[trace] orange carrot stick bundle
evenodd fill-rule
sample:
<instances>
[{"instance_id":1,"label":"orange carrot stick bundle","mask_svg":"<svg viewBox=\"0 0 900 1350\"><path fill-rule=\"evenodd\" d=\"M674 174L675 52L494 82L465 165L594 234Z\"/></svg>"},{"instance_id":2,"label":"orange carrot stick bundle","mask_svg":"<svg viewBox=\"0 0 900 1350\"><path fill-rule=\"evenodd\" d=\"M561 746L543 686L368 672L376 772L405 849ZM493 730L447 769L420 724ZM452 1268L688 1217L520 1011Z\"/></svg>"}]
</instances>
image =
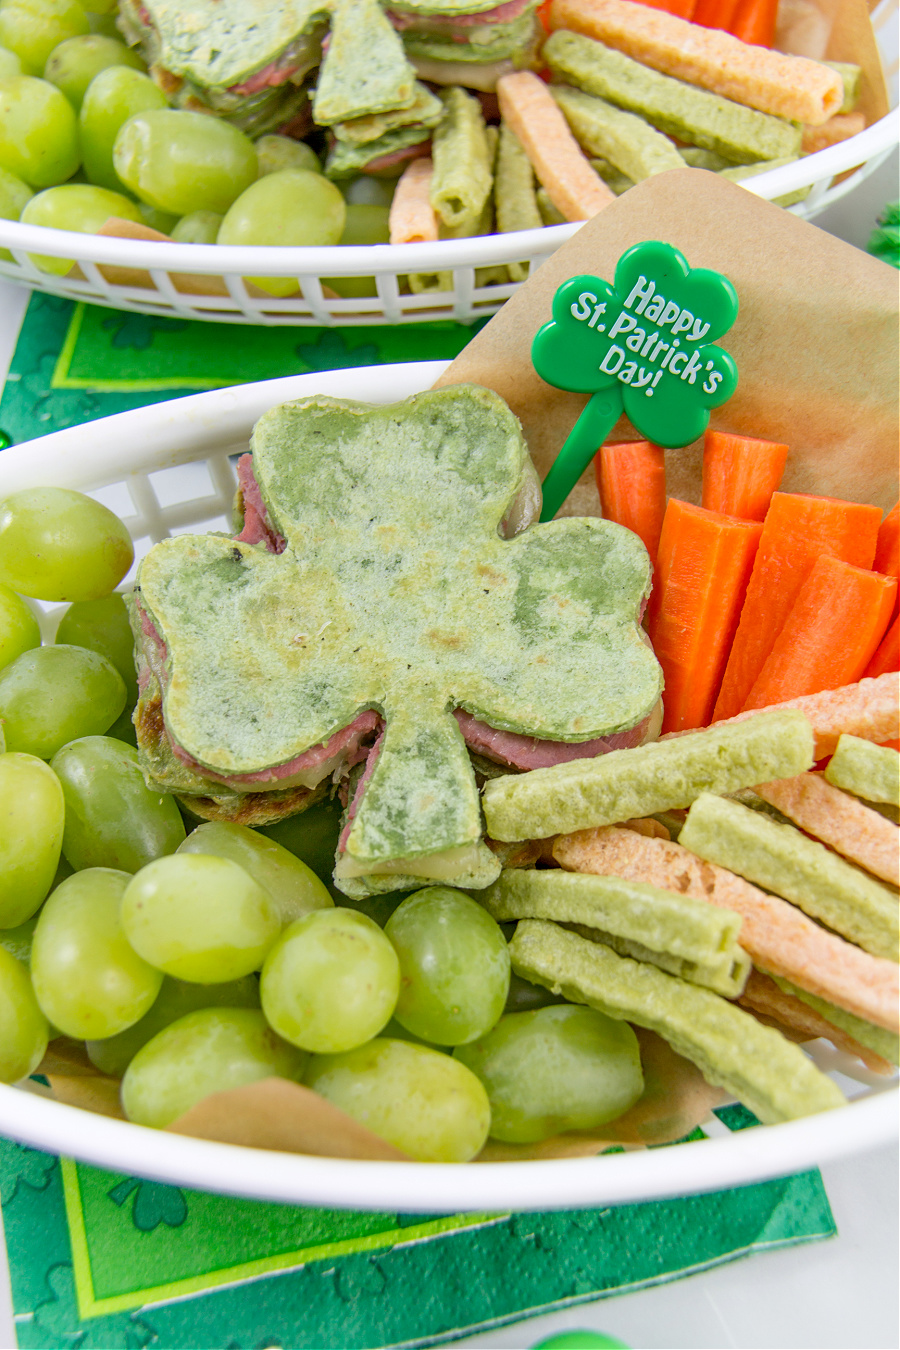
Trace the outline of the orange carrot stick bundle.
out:
<instances>
[{"instance_id":1,"label":"orange carrot stick bundle","mask_svg":"<svg viewBox=\"0 0 900 1350\"><path fill-rule=\"evenodd\" d=\"M897 579L860 568L822 553L804 583L745 702L743 710L763 708L788 699L850 684L860 679L878 647L890 620L897 588Z\"/></svg>"},{"instance_id":2,"label":"orange carrot stick bundle","mask_svg":"<svg viewBox=\"0 0 900 1350\"><path fill-rule=\"evenodd\" d=\"M631 530L641 538L655 568L657 551L666 508L665 450L646 441L603 445L595 457L595 469L603 516Z\"/></svg>"},{"instance_id":3,"label":"orange carrot stick bundle","mask_svg":"<svg viewBox=\"0 0 900 1350\"><path fill-rule=\"evenodd\" d=\"M663 732L685 730L708 725L746 591L763 525L714 512L671 498L668 503L659 544L656 585L649 609L648 632L665 676Z\"/></svg>"},{"instance_id":4,"label":"orange carrot stick bundle","mask_svg":"<svg viewBox=\"0 0 900 1350\"><path fill-rule=\"evenodd\" d=\"M865 678L876 678L883 674L900 670L900 616L895 616L892 623L872 658L864 673Z\"/></svg>"},{"instance_id":5,"label":"orange carrot stick bundle","mask_svg":"<svg viewBox=\"0 0 900 1350\"><path fill-rule=\"evenodd\" d=\"M732 717L742 709L808 574L820 554L827 553L859 568L872 568L881 513L876 507L823 497L775 492L766 518L746 598L713 715L714 722Z\"/></svg>"},{"instance_id":6,"label":"orange carrot stick bundle","mask_svg":"<svg viewBox=\"0 0 900 1350\"><path fill-rule=\"evenodd\" d=\"M879 528L873 566L874 570L896 577L900 574L900 502L885 517Z\"/></svg>"},{"instance_id":7,"label":"orange carrot stick bundle","mask_svg":"<svg viewBox=\"0 0 900 1350\"><path fill-rule=\"evenodd\" d=\"M778 0L740 0L728 30L740 40L749 44L771 49L774 43Z\"/></svg>"},{"instance_id":8,"label":"orange carrot stick bundle","mask_svg":"<svg viewBox=\"0 0 900 1350\"><path fill-rule=\"evenodd\" d=\"M788 445L707 429L704 439L702 478L702 505L706 509L749 520L763 521L783 475L788 453Z\"/></svg>"}]
</instances>

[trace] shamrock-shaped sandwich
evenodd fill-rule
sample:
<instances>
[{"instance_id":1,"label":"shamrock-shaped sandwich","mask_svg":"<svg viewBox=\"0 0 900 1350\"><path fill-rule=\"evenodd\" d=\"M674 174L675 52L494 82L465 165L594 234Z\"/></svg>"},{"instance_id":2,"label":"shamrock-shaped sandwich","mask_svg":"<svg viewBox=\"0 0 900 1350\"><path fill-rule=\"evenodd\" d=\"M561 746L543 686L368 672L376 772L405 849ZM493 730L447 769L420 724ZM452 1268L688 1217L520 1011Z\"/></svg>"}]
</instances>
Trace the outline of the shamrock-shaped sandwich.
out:
<instances>
[{"instance_id":1,"label":"shamrock-shaped sandwich","mask_svg":"<svg viewBox=\"0 0 900 1350\"><path fill-rule=\"evenodd\" d=\"M637 625L650 584L648 556L637 537L610 521L569 518L504 538L502 525L531 469L519 425L503 401L488 389L463 385L417 395L400 404L378 407L320 397L280 405L259 419L252 438L252 477L244 479L244 505L256 524L235 540L212 534L175 536L156 545L141 563L135 591L135 623L143 650L142 697L136 720L145 773L166 788L190 795L204 813L257 822L297 810L366 758L353 790L334 877L348 895L362 895L438 879L477 888L491 883L500 866L483 841L480 802L468 746L511 767L527 767L598 753L607 737L634 744L660 695L660 670Z\"/></svg>"}]
</instances>

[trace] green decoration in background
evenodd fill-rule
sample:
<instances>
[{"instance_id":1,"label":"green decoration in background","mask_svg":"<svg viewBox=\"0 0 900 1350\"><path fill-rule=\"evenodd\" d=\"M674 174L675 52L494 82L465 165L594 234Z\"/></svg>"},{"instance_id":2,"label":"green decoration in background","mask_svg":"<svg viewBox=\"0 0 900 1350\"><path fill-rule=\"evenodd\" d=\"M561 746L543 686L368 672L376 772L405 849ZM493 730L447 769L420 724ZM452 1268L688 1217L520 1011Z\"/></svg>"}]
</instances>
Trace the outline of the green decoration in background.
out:
<instances>
[{"instance_id":1,"label":"green decoration in background","mask_svg":"<svg viewBox=\"0 0 900 1350\"><path fill-rule=\"evenodd\" d=\"M594 275L573 276L557 290L552 306L553 318L539 330L533 341L532 358L536 371L549 385L592 395L543 483L544 503L541 521L551 520L624 410L641 435L663 447L680 447L691 443L705 431L711 409L724 403L734 391L738 380L736 363L726 351L711 344L729 330L738 315L738 297L729 279L709 269L691 269L683 255L668 243L649 241L632 246L618 259L614 287Z\"/></svg>"},{"instance_id":2,"label":"green decoration in background","mask_svg":"<svg viewBox=\"0 0 900 1350\"><path fill-rule=\"evenodd\" d=\"M877 227L871 234L866 247L869 253L896 268L900 268L900 202L888 203L877 218Z\"/></svg>"}]
</instances>

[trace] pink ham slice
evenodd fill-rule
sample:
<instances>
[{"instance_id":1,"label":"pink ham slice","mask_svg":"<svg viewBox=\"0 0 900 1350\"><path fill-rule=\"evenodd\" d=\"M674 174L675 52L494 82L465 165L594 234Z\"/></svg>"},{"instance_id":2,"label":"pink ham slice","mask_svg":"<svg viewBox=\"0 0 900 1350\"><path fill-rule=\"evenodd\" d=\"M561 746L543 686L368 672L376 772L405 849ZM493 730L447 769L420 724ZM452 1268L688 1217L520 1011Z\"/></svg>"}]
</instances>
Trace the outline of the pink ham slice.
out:
<instances>
[{"instance_id":1,"label":"pink ham slice","mask_svg":"<svg viewBox=\"0 0 900 1350\"><path fill-rule=\"evenodd\" d=\"M400 32L412 28L438 27L445 28L469 27L495 23L508 23L514 21L531 6L533 0L508 0L494 8L477 13L450 15L434 15L428 16L392 11L388 10L388 17L395 28Z\"/></svg>"},{"instance_id":2,"label":"pink ham slice","mask_svg":"<svg viewBox=\"0 0 900 1350\"><path fill-rule=\"evenodd\" d=\"M236 537L236 541L254 545L260 543L265 543L267 550L280 555L286 546L286 540L270 524L266 507L253 471L252 456L248 453L239 458L237 466L237 476L243 502L244 516L244 527Z\"/></svg>"},{"instance_id":3,"label":"pink ham slice","mask_svg":"<svg viewBox=\"0 0 900 1350\"><path fill-rule=\"evenodd\" d=\"M383 155L367 162L362 170L367 174L371 174L394 167L420 157L430 154L431 150L431 142L430 137L418 144Z\"/></svg>"},{"instance_id":4,"label":"pink ham slice","mask_svg":"<svg viewBox=\"0 0 900 1350\"><path fill-rule=\"evenodd\" d=\"M640 744L649 724L649 716L632 728L608 737L573 743L545 740L493 728L461 709L456 709L454 714L467 745L473 751L501 764L524 771L551 766L583 758L591 758L617 749L632 748Z\"/></svg>"},{"instance_id":5,"label":"pink ham slice","mask_svg":"<svg viewBox=\"0 0 900 1350\"><path fill-rule=\"evenodd\" d=\"M364 792L373 774L382 747L384 736L383 729L369 751L364 770L356 784L352 798L349 803L347 818L341 832L338 843L338 851L342 853L346 850L346 842L356 815Z\"/></svg>"},{"instance_id":6,"label":"pink ham slice","mask_svg":"<svg viewBox=\"0 0 900 1350\"><path fill-rule=\"evenodd\" d=\"M326 742L318 744L283 764L255 772L240 774L219 774L201 764L169 737L174 755L184 764L204 777L240 789L271 783L275 784L300 772L314 769L335 756L343 755L348 768L369 755L368 747L362 747L362 740L379 727L382 721L377 713L368 711L360 714L346 726L332 735Z\"/></svg>"}]
</instances>

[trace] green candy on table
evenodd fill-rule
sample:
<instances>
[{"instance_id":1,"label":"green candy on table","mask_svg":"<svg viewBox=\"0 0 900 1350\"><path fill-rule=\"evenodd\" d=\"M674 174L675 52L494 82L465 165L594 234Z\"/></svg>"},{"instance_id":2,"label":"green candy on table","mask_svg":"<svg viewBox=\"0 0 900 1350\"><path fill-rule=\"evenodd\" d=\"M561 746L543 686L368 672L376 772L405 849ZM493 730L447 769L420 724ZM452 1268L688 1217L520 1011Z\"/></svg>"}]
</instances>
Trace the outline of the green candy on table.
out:
<instances>
[{"instance_id":1,"label":"green candy on table","mask_svg":"<svg viewBox=\"0 0 900 1350\"><path fill-rule=\"evenodd\" d=\"M580 1329L558 1333L537 1343L533 1350L629 1350L625 1342L603 1333Z\"/></svg>"}]
</instances>

